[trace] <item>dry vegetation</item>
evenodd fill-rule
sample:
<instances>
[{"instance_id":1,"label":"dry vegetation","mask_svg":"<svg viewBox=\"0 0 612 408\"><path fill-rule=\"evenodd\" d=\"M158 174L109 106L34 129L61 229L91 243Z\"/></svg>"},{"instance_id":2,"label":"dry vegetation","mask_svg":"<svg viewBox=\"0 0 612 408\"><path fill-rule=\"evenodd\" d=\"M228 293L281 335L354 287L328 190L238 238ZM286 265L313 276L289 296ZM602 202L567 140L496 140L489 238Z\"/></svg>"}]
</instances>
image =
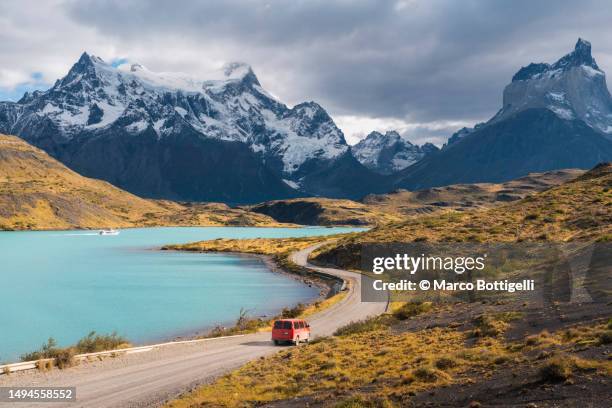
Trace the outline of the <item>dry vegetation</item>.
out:
<instances>
[{"instance_id":1,"label":"dry vegetation","mask_svg":"<svg viewBox=\"0 0 612 408\"><path fill-rule=\"evenodd\" d=\"M271 201L247 207L252 211L272 216L276 221L310 225L382 225L401 222L412 216L454 209L459 211L476 208L483 208L521 199L529 195L566 182L584 173L584 171L571 169L531 174L522 178L499 184L488 183L470 184L463 184L431 188L414 192L402 190L387 194L369 195L359 202L348 200L321 198L304 198Z\"/></svg>"},{"instance_id":2,"label":"dry vegetation","mask_svg":"<svg viewBox=\"0 0 612 408\"><path fill-rule=\"evenodd\" d=\"M392 307L389 314L349 325L338 330L333 337L320 339L306 346L289 349L251 363L169 404L173 408L186 407L299 406L324 407L468 406L505 405L534 407L573 406L580 404L607 407L612 400L610 394L612 327L609 304L568 304L564 307L556 303L545 307L498 298L475 303L440 304L408 303ZM495 208L481 208L468 211L447 210L434 214L411 218L399 224L381 226L365 233L349 235L323 248L316 259L349 266L362 243L429 241L433 242L604 241L610 240L612 225L612 165L603 165L565 184ZM254 243L230 244L231 250L249 249ZM267 243L268 252L275 246Z\"/></svg>"},{"instance_id":3,"label":"dry vegetation","mask_svg":"<svg viewBox=\"0 0 612 408\"><path fill-rule=\"evenodd\" d=\"M531 241L540 242L556 242L606 240L612 239L612 165L604 164L571 181L517 201L490 208L461 211L450 210L411 218L403 222L378 227L364 233L347 237L320 250L313 254L315 260L353 268L359 268L359 254L361 246L370 243L399 242L513 242Z\"/></svg>"},{"instance_id":4,"label":"dry vegetation","mask_svg":"<svg viewBox=\"0 0 612 408\"><path fill-rule=\"evenodd\" d=\"M452 209L461 211L470 209L490 207L507 202L516 201L534 193L539 192L571 180L583 174L584 170L568 169L533 174L503 183L487 183L461 184L432 188L416 191L399 190L393 193L367 196L362 200L363 203L376 208L380 211L406 215L417 215Z\"/></svg>"},{"instance_id":5,"label":"dry vegetation","mask_svg":"<svg viewBox=\"0 0 612 408\"><path fill-rule=\"evenodd\" d=\"M324 241L329 239L329 237L323 236L311 236L313 237L291 238L266 238L244 239L226 239L222 238L218 239L178 245L166 245L161 249L168 250L194 251L197 252L237 252L254 254L275 255L287 255L292 252L298 251L310 246Z\"/></svg>"},{"instance_id":6,"label":"dry vegetation","mask_svg":"<svg viewBox=\"0 0 612 408\"><path fill-rule=\"evenodd\" d=\"M349 325L339 330L334 337L320 339L309 345L280 352L270 357L253 362L169 404L173 408L210 406L237 407L259 405L275 401L290 402L296 406L377 407L403 406L416 396L455 384L466 387L485 379L493 378L499 370L523 370L523 377L533 376L533 381L542 384L563 382L570 385L574 378L586 376L592 380L609 379L612 374L612 363L598 351L610 343L611 322L578 326L551 334L545 331L536 336L529 336L517 341L507 341L503 334L521 316L515 312L485 314L470 322L470 327L484 329L475 337L473 331L456 327L460 324L443 327L408 330L398 328L403 321L414 319L430 320L437 307L408 304L398 308L391 314ZM577 350L591 350L599 356L582 357L576 354Z\"/></svg>"},{"instance_id":7,"label":"dry vegetation","mask_svg":"<svg viewBox=\"0 0 612 408\"><path fill-rule=\"evenodd\" d=\"M127 339L114 333L107 335L99 334L93 331L86 336L79 340L75 345L67 347L59 347L53 338L49 338L47 342L42 345L40 349L32 352L26 353L21 356L21 361L38 361L37 365L40 370L47 370L55 366L61 369L75 365L75 356L78 354L91 353L123 349L132 346Z\"/></svg>"},{"instance_id":8,"label":"dry vegetation","mask_svg":"<svg viewBox=\"0 0 612 408\"><path fill-rule=\"evenodd\" d=\"M248 207L251 211L268 215L279 221L307 225L339 225L362 226L380 225L402 221L405 217L397 212L373 205L369 205L346 199L334 199L318 198L302 198L287 200L270 201Z\"/></svg>"},{"instance_id":9,"label":"dry vegetation","mask_svg":"<svg viewBox=\"0 0 612 408\"><path fill-rule=\"evenodd\" d=\"M184 204L167 201L146 200L126 192L103 181L83 177L69 169L42 151L13 136L0 135L0 230L51 229L95 228L149 226L177 226L198 225L207 226L230 225L253 226L278 226L279 224L270 217L240 209L233 209L223 204Z\"/></svg>"}]
</instances>

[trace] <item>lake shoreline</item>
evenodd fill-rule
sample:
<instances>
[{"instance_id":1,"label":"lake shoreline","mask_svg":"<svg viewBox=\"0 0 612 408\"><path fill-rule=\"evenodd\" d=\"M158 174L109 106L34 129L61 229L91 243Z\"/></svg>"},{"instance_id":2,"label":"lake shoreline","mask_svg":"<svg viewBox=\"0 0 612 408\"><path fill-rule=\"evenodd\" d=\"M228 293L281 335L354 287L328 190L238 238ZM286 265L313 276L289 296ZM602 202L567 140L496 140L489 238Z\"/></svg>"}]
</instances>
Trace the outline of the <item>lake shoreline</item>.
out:
<instances>
[{"instance_id":1,"label":"lake shoreline","mask_svg":"<svg viewBox=\"0 0 612 408\"><path fill-rule=\"evenodd\" d=\"M332 296L332 288L326 282L314 275L308 279L303 276L287 270L275 261L273 256L269 255L240 252L212 251L201 251L202 254L210 254L229 255L244 258L258 259L263 263L270 272L283 275L308 286L314 285L320 289L319 295L305 302L298 302L307 306L311 306ZM191 330L171 336L165 336L157 340L161 341L178 341L193 340L208 337L216 327L223 327L230 328L234 327L237 316L234 321L220 322L195 331ZM166 249L156 248L156 250L180 253L189 252L193 253L195 251L170 250ZM254 318L270 319L278 314L268 315L250 316ZM284 306L284 308L290 308L297 305L297 303ZM139 345L147 346L149 341Z\"/></svg>"},{"instance_id":2,"label":"lake shoreline","mask_svg":"<svg viewBox=\"0 0 612 408\"><path fill-rule=\"evenodd\" d=\"M129 228L118 236L96 238L91 230L27 231L11 231L1 232L6 254L3 278L6 284L37 295L27 301L17 290L9 293L7 300L17 306L16 311L0 313L0 317L6 318L6 330L12 334L1 340L1 361L18 361L21 354L36 350L49 337L55 338L61 347L72 345L92 330L102 334L116 332L137 345L204 336L220 325L234 326L241 307L252 311L251 318L267 320L299 303L309 305L307 313L325 299L334 286L288 263L274 255L219 251L214 254L171 254L167 257L158 249L168 242L192 242L200 240L235 239L288 239L340 234L355 231L348 228L258 228L250 227L158 228ZM36 322L20 318L29 314ZM256 269L266 273L260 276L255 273ZM41 250L30 253L33 246Z\"/></svg>"}]
</instances>

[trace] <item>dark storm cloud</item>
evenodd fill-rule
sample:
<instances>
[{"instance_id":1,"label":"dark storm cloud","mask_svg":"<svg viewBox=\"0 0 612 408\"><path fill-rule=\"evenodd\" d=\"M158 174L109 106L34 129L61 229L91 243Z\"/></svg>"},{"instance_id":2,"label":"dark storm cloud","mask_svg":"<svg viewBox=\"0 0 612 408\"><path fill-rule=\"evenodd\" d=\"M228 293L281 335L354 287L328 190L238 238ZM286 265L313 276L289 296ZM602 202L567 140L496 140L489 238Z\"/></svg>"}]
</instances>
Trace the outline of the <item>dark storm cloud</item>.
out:
<instances>
[{"instance_id":1,"label":"dark storm cloud","mask_svg":"<svg viewBox=\"0 0 612 408\"><path fill-rule=\"evenodd\" d=\"M40 12L40 18L33 20L37 5L19 7L20 1L14 1L15 19L7 12L4 18L16 28L0 34L0 39L6 39L0 49L23 44L11 52L19 54L15 61L28 61L29 70L36 66L35 59L46 58L49 69L44 75L50 83L61 70L60 57L69 65L85 49L111 59L126 58L139 60L153 70L183 70L194 74L225 61L240 60L251 63L264 87L290 104L312 99L324 106L336 120L354 129L354 133L367 134L371 129L356 130L356 124L369 125L363 118L376 118L375 124L396 120L413 134L420 129L432 130L438 139L459 124L487 119L500 107L503 88L518 69L531 62L553 61L570 51L579 36L592 41L595 58L603 69L612 68L612 7L604 0L571 1L411 0L402 1L360 0L272 0L268 1L238 0L212 1L123 0L119 1L71 0ZM0 86L30 75L16 62L0 73ZM41 32L40 38L26 38L22 36L25 19L35 24L28 32ZM48 14L53 14L53 26L43 33L41 29ZM45 37L57 38L65 51L44 41ZM35 51L31 59L27 59L26 49ZM431 134L423 130L423 137Z\"/></svg>"},{"instance_id":2,"label":"dark storm cloud","mask_svg":"<svg viewBox=\"0 0 612 408\"><path fill-rule=\"evenodd\" d=\"M109 2L78 1L72 4L71 13L74 18L95 27L106 34L135 41L145 35L166 36L191 42L200 41L204 47L213 43L233 45L232 49L243 48L251 64L279 71L287 83L282 85L291 100L306 98L318 100L337 113L394 117L420 121L475 119L488 117L500 106L502 89L516 70L532 61L552 60L569 51L579 35L591 39L596 53L610 52L609 42L612 30L608 28L612 9L605 1L396 1L181 1L123 1Z\"/></svg>"}]
</instances>

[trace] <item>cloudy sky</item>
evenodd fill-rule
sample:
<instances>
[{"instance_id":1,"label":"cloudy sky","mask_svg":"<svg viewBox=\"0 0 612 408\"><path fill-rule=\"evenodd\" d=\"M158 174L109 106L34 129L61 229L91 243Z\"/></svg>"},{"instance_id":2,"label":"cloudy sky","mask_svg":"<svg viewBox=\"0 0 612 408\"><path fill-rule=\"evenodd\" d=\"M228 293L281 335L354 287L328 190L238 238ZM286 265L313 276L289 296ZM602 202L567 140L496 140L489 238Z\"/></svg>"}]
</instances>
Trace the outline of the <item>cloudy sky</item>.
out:
<instances>
[{"instance_id":1,"label":"cloudy sky","mask_svg":"<svg viewBox=\"0 0 612 408\"><path fill-rule=\"evenodd\" d=\"M352 143L371 131L397 129L419 143L430 140L440 145L454 130L490 118L501 105L502 90L516 70L530 62L553 62L572 49L578 36L591 40L596 61L604 71L612 72L612 8L607 0L588 1L393 0L269 0L169 1L165 0L63 1L1 0L0 8L0 100L16 100L28 89L45 89L65 73L85 50L108 61L123 59L141 63L154 71L181 71L196 75L218 67L229 61L249 62L265 88L289 105L309 100L317 101L328 111Z\"/></svg>"}]
</instances>

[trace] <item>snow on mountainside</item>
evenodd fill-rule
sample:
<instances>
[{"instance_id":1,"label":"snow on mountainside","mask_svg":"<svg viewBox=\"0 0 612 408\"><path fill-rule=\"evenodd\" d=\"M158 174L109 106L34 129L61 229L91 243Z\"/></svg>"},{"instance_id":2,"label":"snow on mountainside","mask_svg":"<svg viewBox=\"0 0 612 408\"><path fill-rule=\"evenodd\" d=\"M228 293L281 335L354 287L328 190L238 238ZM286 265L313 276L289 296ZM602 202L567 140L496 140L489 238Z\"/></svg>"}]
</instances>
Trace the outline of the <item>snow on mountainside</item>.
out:
<instances>
[{"instance_id":1,"label":"snow on mountainside","mask_svg":"<svg viewBox=\"0 0 612 408\"><path fill-rule=\"evenodd\" d=\"M324 110L314 102L300 104L291 109L276 100L262 88L249 65L241 63L229 63L219 72L208 74L205 79L197 79L180 73L155 73L138 64L115 67L94 56L84 53L65 77L59 80L48 91L25 95L18 103L0 103L0 130L19 135L34 142L42 137L41 132L53 130L56 143L69 143L72 138L93 137L118 127L134 135L153 130L159 139L179 133L187 127L207 138L244 143L288 179L307 161L313 159L332 160L349 151L344 136Z\"/></svg>"},{"instance_id":2,"label":"snow on mountainside","mask_svg":"<svg viewBox=\"0 0 612 408\"><path fill-rule=\"evenodd\" d=\"M566 55L553 64L541 63L533 63L520 69L514 76L511 83L504 89L503 100L503 107L489 123L497 123L519 112L533 108L545 108L555 113L559 118L567 120L579 119L597 131L607 134L612 134L612 99L606 85L605 74L598 66L591 54L591 43L582 39L578 39L574 51Z\"/></svg>"},{"instance_id":3,"label":"snow on mountainside","mask_svg":"<svg viewBox=\"0 0 612 408\"><path fill-rule=\"evenodd\" d=\"M415 164L399 172L394 187L412 190L461 183L500 182L524 176L530 173L571 168L589 169L599 163L612 161L612 99L606 85L604 72L600 70L591 54L591 44L579 38L573 51L552 64L540 63L521 68L514 76L511 83L503 90L503 106L493 118L470 129L464 128L454 133L438 154L427 156Z\"/></svg>"},{"instance_id":4,"label":"snow on mountainside","mask_svg":"<svg viewBox=\"0 0 612 408\"><path fill-rule=\"evenodd\" d=\"M351 151L356 159L365 166L382 174L390 174L403 169L419 161L428 154L440 150L434 145L428 142L422 146L415 145L395 131L390 131L383 134L373 130L367 137L363 139L357 144L351 147Z\"/></svg>"}]
</instances>

